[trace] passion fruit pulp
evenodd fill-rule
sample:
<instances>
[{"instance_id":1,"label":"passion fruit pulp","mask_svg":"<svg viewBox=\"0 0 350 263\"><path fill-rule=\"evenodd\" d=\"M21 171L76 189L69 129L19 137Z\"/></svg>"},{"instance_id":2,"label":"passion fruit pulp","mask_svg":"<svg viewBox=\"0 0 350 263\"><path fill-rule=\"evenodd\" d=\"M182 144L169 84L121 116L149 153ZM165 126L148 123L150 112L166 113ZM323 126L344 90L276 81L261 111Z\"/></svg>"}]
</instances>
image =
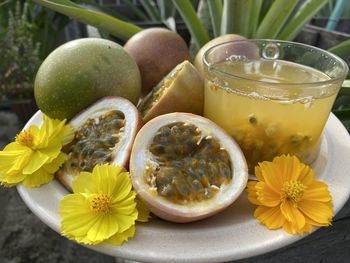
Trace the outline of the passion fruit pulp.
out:
<instances>
[{"instance_id":1,"label":"passion fruit pulp","mask_svg":"<svg viewBox=\"0 0 350 263\"><path fill-rule=\"evenodd\" d=\"M71 191L71 183L74 177L79 175L81 171L91 172L95 165L108 163L127 167L133 142L137 132L141 126L141 118L135 106L127 100L119 97L107 97L97 102L76 116L70 123L75 131L75 136L72 143L66 146L63 150L68 156L64 164L56 174L58 179Z\"/></svg>"},{"instance_id":2,"label":"passion fruit pulp","mask_svg":"<svg viewBox=\"0 0 350 263\"><path fill-rule=\"evenodd\" d=\"M184 61L178 65L154 87L150 93L139 103L138 108L142 115L144 122L146 122L157 116L168 113L175 112L186 112L200 115L203 113L204 93L204 83L202 78L192 64L188 61Z\"/></svg>"},{"instance_id":3,"label":"passion fruit pulp","mask_svg":"<svg viewBox=\"0 0 350 263\"><path fill-rule=\"evenodd\" d=\"M130 171L134 188L139 196L156 215L163 219L175 222L188 222L205 218L218 212L233 203L243 190L247 182L248 176L246 161L240 149L233 139L219 127L208 119L197 115L186 113L171 113L156 117L143 126L136 137L133 147L130 160Z\"/></svg>"}]
</instances>

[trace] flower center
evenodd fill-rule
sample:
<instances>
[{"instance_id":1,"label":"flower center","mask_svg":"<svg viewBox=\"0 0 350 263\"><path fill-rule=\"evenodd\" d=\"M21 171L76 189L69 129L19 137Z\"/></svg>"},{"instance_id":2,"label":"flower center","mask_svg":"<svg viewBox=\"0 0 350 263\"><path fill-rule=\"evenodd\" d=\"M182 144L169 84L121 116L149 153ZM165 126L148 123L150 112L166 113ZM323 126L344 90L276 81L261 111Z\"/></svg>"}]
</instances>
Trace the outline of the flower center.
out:
<instances>
[{"instance_id":1,"label":"flower center","mask_svg":"<svg viewBox=\"0 0 350 263\"><path fill-rule=\"evenodd\" d=\"M287 181L289 182L285 182L282 189L282 198L291 200L295 202L299 202L302 198L305 190L305 187L301 182L297 181Z\"/></svg>"},{"instance_id":2,"label":"flower center","mask_svg":"<svg viewBox=\"0 0 350 263\"><path fill-rule=\"evenodd\" d=\"M91 211L105 214L109 213L111 209L111 202L112 204L110 197L104 194L93 194L90 200L90 207Z\"/></svg>"},{"instance_id":3,"label":"flower center","mask_svg":"<svg viewBox=\"0 0 350 263\"><path fill-rule=\"evenodd\" d=\"M21 132L17 135L16 136L15 141L20 144L28 147L32 147L34 143L34 137L33 133L29 130Z\"/></svg>"}]
</instances>

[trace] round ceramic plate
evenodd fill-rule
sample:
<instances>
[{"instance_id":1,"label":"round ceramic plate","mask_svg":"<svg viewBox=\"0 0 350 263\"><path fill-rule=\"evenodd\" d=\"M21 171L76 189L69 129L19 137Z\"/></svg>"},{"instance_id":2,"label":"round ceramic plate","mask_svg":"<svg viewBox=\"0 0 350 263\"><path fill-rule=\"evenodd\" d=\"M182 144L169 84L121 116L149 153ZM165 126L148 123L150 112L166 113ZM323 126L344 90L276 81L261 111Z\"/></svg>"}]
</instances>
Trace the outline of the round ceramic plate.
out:
<instances>
[{"instance_id":1,"label":"round ceramic plate","mask_svg":"<svg viewBox=\"0 0 350 263\"><path fill-rule=\"evenodd\" d=\"M301 239L303 237L288 235L283 230L270 231L253 218L254 207L247 200L245 192L234 204L216 216L198 222L183 224L170 223L153 217L149 223L137 223L135 237L121 246L116 247L106 244L88 247L94 250L113 256L139 261L152 262L220 262L246 258L277 249ZM350 177L344 173L350 169L350 138L348 133L337 118L331 114L326 126L321 147L321 151L313 166L316 176L328 184L333 198L334 206L334 213L338 212L349 198L350 192ZM60 199L69 192L57 181L52 182L40 188L30 189L18 186L18 192L26 204L32 211L37 216L46 224L58 233L60 228L60 218L57 212ZM42 114L38 111L27 124L25 128L32 124L41 124Z\"/></svg>"}]
</instances>

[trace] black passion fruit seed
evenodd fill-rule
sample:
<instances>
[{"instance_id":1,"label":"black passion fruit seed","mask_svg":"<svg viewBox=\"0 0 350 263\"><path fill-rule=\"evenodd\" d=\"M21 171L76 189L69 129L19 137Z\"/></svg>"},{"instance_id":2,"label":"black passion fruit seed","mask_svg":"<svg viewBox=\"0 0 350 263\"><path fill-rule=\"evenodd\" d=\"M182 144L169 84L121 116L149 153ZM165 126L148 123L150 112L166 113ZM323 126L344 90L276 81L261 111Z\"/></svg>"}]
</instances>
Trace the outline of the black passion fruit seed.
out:
<instances>
[{"instance_id":1,"label":"black passion fruit seed","mask_svg":"<svg viewBox=\"0 0 350 263\"><path fill-rule=\"evenodd\" d=\"M109 163L114 159L113 153L113 149L120 139L124 132L125 120L124 114L121 112L116 110L112 110L95 119L89 119L76 131L74 140L65 150L68 155L67 160L61 168L61 172L69 172L74 175L78 175L80 171L84 171L91 172L94 166L98 164Z\"/></svg>"},{"instance_id":2,"label":"black passion fruit seed","mask_svg":"<svg viewBox=\"0 0 350 263\"><path fill-rule=\"evenodd\" d=\"M181 122L177 122L162 127L158 130L151 143L149 149L153 157L146 167L144 178L150 187L156 189L157 193L175 203L182 204L190 202L197 202L211 198L219 191L221 184L226 184L232 180L232 170L229 156L226 150L222 149L219 142L210 136L203 137L200 130L196 126Z\"/></svg>"}]
</instances>

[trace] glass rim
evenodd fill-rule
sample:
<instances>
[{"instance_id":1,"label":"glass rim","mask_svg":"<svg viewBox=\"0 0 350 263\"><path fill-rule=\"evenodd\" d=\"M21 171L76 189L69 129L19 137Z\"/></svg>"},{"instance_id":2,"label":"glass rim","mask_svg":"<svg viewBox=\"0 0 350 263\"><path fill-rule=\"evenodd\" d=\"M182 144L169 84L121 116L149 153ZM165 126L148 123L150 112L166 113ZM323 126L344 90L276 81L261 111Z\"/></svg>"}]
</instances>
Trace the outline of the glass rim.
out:
<instances>
[{"instance_id":1,"label":"glass rim","mask_svg":"<svg viewBox=\"0 0 350 263\"><path fill-rule=\"evenodd\" d=\"M347 64L343 59L336 55L326 50L313 46L302 43L290 41L274 39L242 39L238 40L233 40L220 43L213 46L206 50L204 54L202 60L205 68L209 68L210 64L207 57L209 53L218 47L226 45L230 43L236 43L259 42L278 43L289 44L299 46L305 48L311 48L328 56L336 60L341 65L342 71L337 77L326 80L312 82L296 83L278 83L266 81L256 80L239 76L219 70L215 70L218 72L229 77L233 77L237 79L241 79L249 82L258 83L266 85L270 85L274 87L289 86L296 86L300 87L305 86L309 87L312 86L319 86L324 85L331 84L346 78L349 70L349 66Z\"/></svg>"}]
</instances>

